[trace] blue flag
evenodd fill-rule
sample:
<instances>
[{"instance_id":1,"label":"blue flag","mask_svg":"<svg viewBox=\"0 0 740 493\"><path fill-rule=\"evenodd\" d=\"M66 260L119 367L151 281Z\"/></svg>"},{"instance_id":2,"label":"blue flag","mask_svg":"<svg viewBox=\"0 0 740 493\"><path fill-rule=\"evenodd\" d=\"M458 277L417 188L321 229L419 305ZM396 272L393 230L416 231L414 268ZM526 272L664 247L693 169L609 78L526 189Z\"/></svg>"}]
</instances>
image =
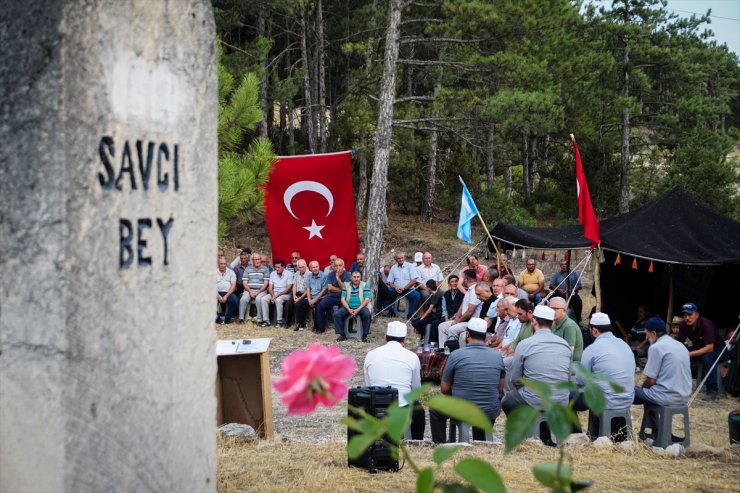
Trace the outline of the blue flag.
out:
<instances>
[{"instance_id":1,"label":"blue flag","mask_svg":"<svg viewBox=\"0 0 740 493\"><path fill-rule=\"evenodd\" d=\"M478 213L478 209L461 177L459 178L462 185L462 197L457 235L460 239L468 243L472 243L471 230L471 221Z\"/></svg>"}]
</instances>

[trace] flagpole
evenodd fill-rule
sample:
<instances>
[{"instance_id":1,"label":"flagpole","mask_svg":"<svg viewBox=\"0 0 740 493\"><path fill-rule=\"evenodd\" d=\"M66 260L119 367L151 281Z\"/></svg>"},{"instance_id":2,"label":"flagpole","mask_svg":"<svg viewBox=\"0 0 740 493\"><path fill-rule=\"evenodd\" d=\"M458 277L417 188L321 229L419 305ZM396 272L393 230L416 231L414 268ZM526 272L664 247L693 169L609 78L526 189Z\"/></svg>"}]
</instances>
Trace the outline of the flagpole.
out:
<instances>
[{"instance_id":1,"label":"flagpole","mask_svg":"<svg viewBox=\"0 0 740 493\"><path fill-rule=\"evenodd\" d=\"M499 249L489 231L476 205L477 218L478 217L490 241L493 245L497 255L497 259L501 259L501 255ZM458 175L459 180L464 184L464 180ZM472 200L472 195L471 198Z\"/></svg>"}]
</instances>

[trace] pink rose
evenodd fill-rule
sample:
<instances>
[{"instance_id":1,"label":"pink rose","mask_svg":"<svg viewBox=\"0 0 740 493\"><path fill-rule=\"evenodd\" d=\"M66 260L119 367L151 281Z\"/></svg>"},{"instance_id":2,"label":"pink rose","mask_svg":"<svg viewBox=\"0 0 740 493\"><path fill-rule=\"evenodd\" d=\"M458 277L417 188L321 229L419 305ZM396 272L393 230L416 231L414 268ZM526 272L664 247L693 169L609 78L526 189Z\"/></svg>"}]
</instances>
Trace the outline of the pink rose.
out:
<instances>
[{"instance_id":1,"label":"pink rose","mask_svg":"<svg viewBox=\"0 0 740 493\"><path fill-rule=\"evenodd\" d=\"M347 394L348 388L347 382L354 374L356 367L354 359L350 356L342 355L340 350L336 345L328 347L315 343L304 350L298 350L293 352L284 359L281 364L281 376L273 382L275 388L282 396L282 403L288 407L288 414L308 414L314 411L315 407L320 403L328 407L335 404Z\"/></svg>"}]
</instances>

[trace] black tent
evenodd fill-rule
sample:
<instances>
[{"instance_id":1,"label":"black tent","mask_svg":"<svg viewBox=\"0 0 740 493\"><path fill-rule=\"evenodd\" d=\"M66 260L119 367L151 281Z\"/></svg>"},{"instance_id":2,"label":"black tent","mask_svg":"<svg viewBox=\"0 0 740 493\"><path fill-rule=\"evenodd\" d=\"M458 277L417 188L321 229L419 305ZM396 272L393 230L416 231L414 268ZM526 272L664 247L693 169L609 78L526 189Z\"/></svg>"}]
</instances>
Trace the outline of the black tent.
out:
<instances>
[{"instance_id":1,"label":"black tent","mask_svg":"<svg viewBox=\"0 0 740 493\"><path fill-rule=\"evenodd\" d=\"M667 310L667 297L670 278L674 278L674 308L689 299L698 303L703 313L714 318L717 323L734 327L740 310L734 296L740 286L740 224L720 214L678 189L674 189L653 202L625 214L601 221L600 237L606 260L602 265L602 293L613 311L618 311L624 325L629 325L637 305L643 303L648 304L654 313L664 317ZM585 239L581 225L555 228L533 228L499 224L490 233L495 239L512 246L540 249L576 249L590 247L590 241ZM632 269L633 259L642 259L638 269ZM653 272L647 272L648 261L654 261ZM622 262L615 265L618 253Z\"/></svg>"}]
</instances>

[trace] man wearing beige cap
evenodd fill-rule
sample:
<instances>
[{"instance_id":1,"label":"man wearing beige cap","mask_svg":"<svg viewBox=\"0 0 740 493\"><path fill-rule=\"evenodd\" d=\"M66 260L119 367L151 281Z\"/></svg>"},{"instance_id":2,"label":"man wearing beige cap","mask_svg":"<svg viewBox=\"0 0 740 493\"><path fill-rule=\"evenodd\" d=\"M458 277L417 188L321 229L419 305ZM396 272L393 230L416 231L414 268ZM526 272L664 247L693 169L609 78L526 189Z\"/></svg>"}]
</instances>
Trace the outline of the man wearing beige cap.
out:
<instances>
[{"instance_id":1,"label":"man wearing beige cap","mask_svg":"<svg viewBox=\"0 0 740 493\"><path fill-rule=\"evenodd\" d=\"M364 378L366 386L390 386L398 390L399 398L399 406L403 407L409 404L404 397L407 393L421 385L420 376L420 362L418 356L403 346L407 336L407 327L405 323L398 321L388 322L385 339L386 344L368 352L364 362ZM423 440L425 424L425 417L424 408L417 404L412 413L411 433L414 440Z\"/></svg>"},{"instance_id":2,"label":"man wearing beige cap","mask_svg":"<svg viewBox=\"0 0 740 493\"><path fill-rule=\"evenodd\" d=\"M554 311L554 320L551 329L552 333L563 338L572 349L574 361L581 361L584 345L583 340L583 336L579 327L575 322L567 316L567 305L565 299L558 297L552 297L547 305Z\"/></svg>"},{"instance_id":3,"label":"man wearing beige cap","mask_svg":"<svg viewBox=\"0 0 740 493\"><path fill-rule=\"evenodd\" d=\"M554 310L544 305L539 305L534 308L532 324L535 333L530 337L521 341L517 346L510 370L507 374L507 389L512 388L505 395L502 401L502 408L507 415L517 407L526 406L540 408L542 404L540 397L532 390L522 384L520 379L535 380L548 384L552 390L551 401L564 405L568 404L569 395L567 390L555 388L559 382L568 381L570 377L571 359L571 349L563 338L554 335L550 329L556 316Z\"/></svg>"}]
</instances>

